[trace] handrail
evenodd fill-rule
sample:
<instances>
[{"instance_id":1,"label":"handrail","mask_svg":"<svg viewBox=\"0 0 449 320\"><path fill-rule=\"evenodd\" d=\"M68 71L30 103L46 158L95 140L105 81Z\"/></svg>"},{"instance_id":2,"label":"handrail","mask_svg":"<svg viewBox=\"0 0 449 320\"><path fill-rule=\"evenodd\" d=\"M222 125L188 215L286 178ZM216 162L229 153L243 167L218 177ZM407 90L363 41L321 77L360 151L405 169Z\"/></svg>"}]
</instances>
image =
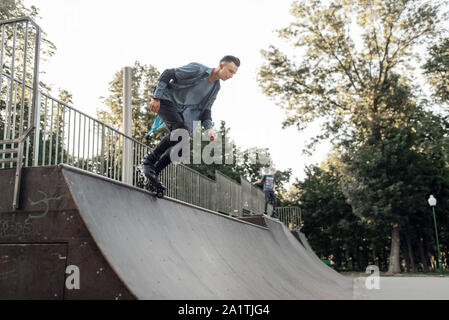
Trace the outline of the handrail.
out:
<instances>
[{"instance_id":1,"label":"handrail","mask_svg":"<svg viewBox=\"0 0 449 320\"><path fill-rule=\"evenodd\" d=\"M24 147L23 143L28 136L34 131L35 127L31 126L24 134L18 138L13 140L0 140L0 145L9 144L18 144L17 148L2 150L3 154L7 153L11 154L11 157L13 153L17 153L17 158L13 158L9 158L1 160L1 162L16 162L16 170L14 188L13 203L13 207L15 210L19 209L19 203L21 188L21 176L23 165L22 166L23 156L23 147Z\"/></svg>"},{"instance_id":2,"label":"handrail","mask_svg":"<svg viewBox=\"0 0 449 320\"><path fill-rule=\"evenodd\" d=\"M21 22L27 21L31 23L31 24L37 28L41 28L39 26L34 20L27 16L23 16L25 17L16 18L0 21L0 25L16 23Z\"/></svg>"},{"instance_id":3,"label":"handrail","mask_svg":"<svg viewBox=\"0 0 449 320\"><path fill-rule=\"evenodd\" d=\"M95 122L104 126L108 129L134 142L143 146L147 147L148 146L139 141L131 137L126 135L118 130L105 123L100 121L77 109L49 95L41 91L40 93L41 95L50 99L77 113L78 113L87 118Z\"/></svg>"},{"instance_id":4,"label":"handrail","mask_svg":"<svg viewBox=\"0 0 449 320\"><path fill-rule=\"evenodd\" d=\"M114 132L121 135L134 142L143 145L141 146L146 146L146 145L139 141L131 137L126 135L118 130L107 124L98 120L91 116L77 109L58 99L53 97L49 94L42 91L39 91L39 92L41 96L46 97L66 107L71 110L80 114L85 117L102 125ZM11 79L11 75L4 72L2 74L5 78ZM15 78L11 80L18 82L17 83L24 85L22 80ZM33 89L30 85L25 83L25 87L29 88L27 89Z\"/></svg>"}]
</instances>

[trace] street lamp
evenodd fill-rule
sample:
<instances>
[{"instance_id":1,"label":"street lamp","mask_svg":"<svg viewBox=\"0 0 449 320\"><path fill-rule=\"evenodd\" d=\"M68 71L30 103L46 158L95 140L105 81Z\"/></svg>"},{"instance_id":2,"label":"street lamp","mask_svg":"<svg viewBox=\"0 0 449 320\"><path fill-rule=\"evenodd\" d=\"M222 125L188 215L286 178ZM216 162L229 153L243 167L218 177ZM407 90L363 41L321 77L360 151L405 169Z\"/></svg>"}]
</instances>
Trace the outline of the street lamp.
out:
<instances>
[{"instance_id":1,"label":"street lamp","mask_svg":"<svg viewBox=\"0 0 449 320\"><path fill-rule=\"evenodd\" d=\"M438 254L438 261L439 265L440 275L442 277L444 276L440 251L438 236L436 219L434 207L435 207L437 202L436 198L432 195L429 196L428 202L429 204L432 208L434 222L436 237L437 248Z\"/></svg>"}]
</instances>

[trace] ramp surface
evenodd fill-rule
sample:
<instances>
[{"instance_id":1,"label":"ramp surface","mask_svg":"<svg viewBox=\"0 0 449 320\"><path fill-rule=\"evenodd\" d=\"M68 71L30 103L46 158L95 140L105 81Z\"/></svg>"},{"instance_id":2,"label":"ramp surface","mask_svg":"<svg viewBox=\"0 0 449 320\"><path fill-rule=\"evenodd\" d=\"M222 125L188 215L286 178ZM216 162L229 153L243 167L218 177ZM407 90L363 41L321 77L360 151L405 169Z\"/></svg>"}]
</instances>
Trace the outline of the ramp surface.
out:
<instances>
[{"instance_id":1,"label":"ramp surface","mask_svg":"<svg viewBox=\"0 0 449 320\"><path fill-rule=\"evenodd\" d=\"M81 288L76 292L65 290L64 298L161 299L352 299L352 283L313 257L282 223L265 217L266 228L170 199L158 199L145 191L63 165L57 167L37 168L26 168L24 175L25 186L24 197L36 196L36 190L44 191L53 204L44 220L27 219L36 224L30 234L0 238L1 242L15 243L38 242L42 241L67 243L67 265L72 264L79 266L81 274ZM31 209L29 203L24 203L23 222L29 217ZM0 207L0 219L7 219L7 204ZM64 196L56 201L58 195Z\"/></svg>"}]
</instances>

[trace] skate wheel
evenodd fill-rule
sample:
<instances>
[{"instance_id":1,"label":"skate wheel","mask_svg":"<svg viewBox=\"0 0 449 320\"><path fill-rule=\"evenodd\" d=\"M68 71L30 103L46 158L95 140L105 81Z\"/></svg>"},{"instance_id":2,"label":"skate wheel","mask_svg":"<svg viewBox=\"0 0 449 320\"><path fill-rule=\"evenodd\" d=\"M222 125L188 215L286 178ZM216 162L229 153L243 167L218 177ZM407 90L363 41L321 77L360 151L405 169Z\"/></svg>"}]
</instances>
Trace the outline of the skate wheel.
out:
<instances>
[{"instance_id":1,"label":"skate wheel","mask_svg":"<svg viewBox=\"0 0 449 320\"><path fill-rule=\"evenodd\" d=\"M144 185L142 181L140 179L137 183L137 187L142 188L144 187Z\"/></svg>"},{"instance_id":2,"label":"skate wheel","mask_svg":"<svg viewBox=\"0 0 449 320\"><path fill-rule=\"evenodd\" d=\"M163 198L164 197L164 193L162 191L158 191L156 195L157 195L158 198Z\"/></svg>"}]
</instances>

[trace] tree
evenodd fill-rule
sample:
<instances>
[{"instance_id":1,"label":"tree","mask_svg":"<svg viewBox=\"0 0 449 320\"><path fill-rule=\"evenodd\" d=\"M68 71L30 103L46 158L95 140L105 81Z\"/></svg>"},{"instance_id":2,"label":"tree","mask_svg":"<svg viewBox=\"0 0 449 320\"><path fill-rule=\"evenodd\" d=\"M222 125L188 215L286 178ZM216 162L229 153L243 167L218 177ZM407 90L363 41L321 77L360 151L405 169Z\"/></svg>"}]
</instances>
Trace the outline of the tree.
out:
<instances>
[{"instance_id":1,"label":"tree","mask_svg":"<svg viewBox=\"0 0 449 320\"><path fill-rule=\"evenodd\" d=\"M381 1L352 0L326 1L317 0L309 2L295 1L290 12L297 20L278 32L280 37L291 42L292 47L304 55L299 63L273 46L261 51L266 61L259 71L259 82L264 92L275 100L288 114L283 126L296 125L300 131L316 120L323 119L322 133L313 140L311 145L325 138L329 138L345 147L356 149L361 145L371 146L372 150L366 150L366 156L372 151L378 150L377 157L386 167L393 166L384 157L383 150L377 149L386 146L384 139L388 136L388 128L402 126L410 121L410 116L416 114L416 105L410 102L414 97L410 92L414 89L410 86L412 75L416 68L410 61L415 61L414 48L425 41L430 41L440 33L438 12L440 5L419 0ZM385 180L370 176L369 167L361 179L370 179L371 190L382 190ZM386 217L400 214L392 211L389 201L378 203L380 212ZM397 227L392 224L392 244L399 245ZM399 251L394 250L394 261L398 261ZM370 204L361 202L352 202L353 206Z\"/></svg>"},{"instance_id":2,"label":"tree","mask_svg":"<svg viewBox=\"0 0 449 320\"><path fill-rule=\"evenodd\" d=\"M34 6L29 7L31 8L26 8L22 0L3 0L0 4L0 21L9 19L22 17L24 16L28 16L34 19L38 17L39 9Z\"/></svg>"},{"instance_id":3,"label":"tree","mask_svg":"<svg viewBox=\"0 0 449 320\"><path fill-rule=\"evenodd\" d=\"M149 111L148 106L151 96L152 90L151 86L156 84L160 74L157 69L153 66L142 65L140 62L136 61L132 69L132 137L137 140L143 143L146 141L151 147L155 147L157 144L167 133L166 129L160 129L152 133L150 137L145 137L155 119L158 114ZM105 107L97 110L97 116L99 120L118 130L123 131L123 69L114 74L113 80L109 84L110 95L107 97L102 97Z\"/></svg>"},{"instance_id":4,"label":"tree","mask_svg":"<svg viewBox=\"0 0 449 320\"><path fill-rule=\"evenodd\" d=\"M435 97L439 103L449 102L449 38L447 38L440 43L440 44L432 46L429 51L430 57L424 66L428 80L435 90Z\"/></svg>"},{"instance_id":5,"label":"tree","mask_svg":"<svg viewBox=\"0 0 449 320\"><path fill-rule=\"evenodd\" d=\"M24 17L29 17L36 21L40 19L39 13L39 9L33 5L28 8L24 5L23 0L3 0L0 4L0 21L5 20ZM41 59L47 59L53 56L56 50L56 46L48 39L46 33L42 29L41 38ZM19 26L18 31L18 43L16 44L18 48L24 48L24 29ZM7 56L11 58L12 54L11 47L7 43L5 50ZM12 39L12 30L6 29L6 39ZM46 84L40 81L40 87L50 91L50 87ZM29 41L34 41L34 33L29 33ZM33 62L31 54L30 56L29 54L27 63L30 64ZM28 69L27 79L32 79ZM8 73L8 66L5 62L4 67ZM19 63L16 67L20 67Z\"/></svg>"},{"instance_id":6,"label":"tree","mask_svg":"<svg viewBox=\"0 0 449 320\"><path fill-rule=\"evenodd\" d=\"M384 119L389 119L396 112L386 105L384 97L388 93L390 81L396 72L403 78L417 69L408 62L414 58L413 51L416 45L432 38L438 33L438 6L431 3L418 0L385 1L343 0L330 2L317 0L312 2L294 1L291 12L296 21L286 28L279 30L279 36L290 42L299 54L303 53L303 57L297 62L274 46L261 51L266 63L260 68L259 83L265 94L276 100L278 104L286 110L287 116L284 125L295 125L301 130L314 120L325 119L323 127L323 135L317 138L345 136L354 129L361 133L370 130L376 133Z\"/></svg>"},{"instance_id":7,"label":"tree","mask_svg":"<svg viewBox=\"0 0 449 320\"><path fill-rule=\"evenodd\" d=\"M238 148L233 141L232 144L232 148L226 147L225 143L231 143L229 134L231 129L227 127L225 121L220 121L220 127L217 134L221 139L221 156L215 155L215 153L210 155L216 157L218 163L212 162L214 163L208 164L204 163L202 156L205 150L205 147L211 142L207 141L201 141L201 164L188 164L187 166L211 179L215 180L215 171L218 171L237 182L241 181L240 177L243 171L239 168L237 156L238 152ZM190 159L194 159L193 153L194 151L194 147L191 143L191 155ZM232 159L232 162L229 160Z\"/></svg>"},{"instance_id":8,"label":"tree","mask_svg":"<svg viewBox=\"0 0 449 320\"><path fill-rule=\"evenodd\" d=\"M36 36L34 32L30 32L30 25L28 30L27 57L25 62L24 56L26 44L25 43L25 24L17 24L15 44L14 61L14 66L15 77L29 85L33 85L34 57L33 46L35 42ZM22 0L5 0L0 3L0 21L23 17L27 16L35 20L39 18L39 9L33 5L29 8L25 6ZM14 29L12 25L4 25L2 28L6 38L0 40L5 44L2 49L3 61L1 68L2 72L8 75L12 75L13 42L13 37ZM6 117L6 111L8 100L12 101L9 96L8 88L11 83L11 79L2 75L2 86L0 89L0 132L4 130L4 125ZM46 32L42 32L40 45L41 53L41 59L47 59L54 55L56 48L54 44L46 38ZM25 116L30 112L29 107L31 103L28 93L26 94L23 102L25 111L23 110ZM22 105L21 97L15 99L16 106L15 110L22 110L18 106ZM49 91L50 87L40 80L39 88ZM17 90L22 91L22 84L19 84ZM23 75L24 65L26 65L24 79L22 79ZM18 126L12 129L19 133ZM27 118L25 117L25 127L27 126ZM4 138L2 132L1 138ZM21 112L17 111L17 115Z\"/></svg>"},{"instance_id":9,"label":"tree","mask_svg":"<svg viewBox=\"0 0 449 320\"><path fill-rule=\"evenodd\" d=\"M359 247L362 246L367 247L363 240L366 236L366 226L357 216L352 213L351 206L347 203L344 195L341 190L341 177L339 172L330 160L320 166L310 166L306 168L306 176L304 181L296 181L294 185L296 187L299 204L302 210L302 214L304 223L302 230L306 235L311 245L319 257L327 259L332 255L340 269L353 270L364 270L363 266L355 265L358 261L357 256L361 257Z\"/></svg>"},{"instance_id":10,"label":"tree","mask_svg":"<svg viewBox=\"0 0 449 320\"><path fill-rule=\"evenodd\" d=\"M404 246L411 245L411 239L407 238L412 227L419 229L426 233L425 228L431 226L432 222L426 200L430 194L437 194L444 199L449 181L449 173L444 156L444 128L439 118L423 111L416 114L416 118L412 119L408 126L397 127L393 126L385 130L381 141L372 138L361 145L353 145L347 148L342 158L345 165L343 169L345 179L343 191L355 214L363 220L367 220L375 226L379 224L382 231L385 225L392 225L390 264L389 273L400 273L400 234L406 237L408 243ZM414 260L410 252L402 252L410 262ZM432 148L428 149L428 142L432 142Z\"/></svg>"}]
</instances>

